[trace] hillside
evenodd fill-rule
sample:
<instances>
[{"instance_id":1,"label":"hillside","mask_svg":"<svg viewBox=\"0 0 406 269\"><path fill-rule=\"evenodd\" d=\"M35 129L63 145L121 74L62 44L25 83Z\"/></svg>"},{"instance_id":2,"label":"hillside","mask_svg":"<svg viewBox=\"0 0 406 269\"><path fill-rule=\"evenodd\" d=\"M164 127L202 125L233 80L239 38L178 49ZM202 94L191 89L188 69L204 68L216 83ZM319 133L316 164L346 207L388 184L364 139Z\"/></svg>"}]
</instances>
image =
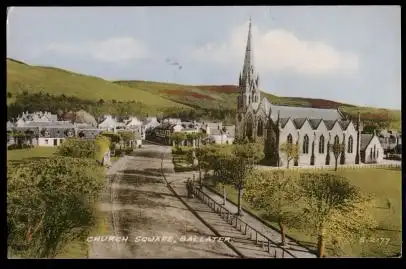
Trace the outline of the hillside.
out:
<instances>
[{"instance_id":1,"label":"hillside","mask_svg":"<svg viewBox=\"0 0 406 269\"><path fill-rule=\"evenodd\" d=\"M235 110L235 104L239 89L234 85L211 85L201 86L173 84L147 81L108 81L101 78L80 74L61 69L50 67L33 66L11 59L7 59L7 91L12 97L8 97L7 104L14 103L16 94L24 92L31 94L42 92L52 95L62 95L74 97L86 100L98 101L102 99L106 101L125 102L137 101L149 108L149 114L165 109L178 109L231 110ZM362 107L327 100L296 97L280 97L263 92L270 102L281 105L302 106L320 108L338 108L349 116L355 117L359 111L363 120L368 124L375 124L399 130L401 125L400 111L396 110Z\"/></svg>"},{"instance_id":2,"label":"hillside","mask_svg":"<svg viewBox=\"0 0 406 269\"><path fill-rule=\"evenodd\" d=\"M55 95L65 94L67 96L71 96L89 100L98 100L102 99L107 100L128 101L134 100L139 101L149 106L156 106L157 108L178 107L182 105L160 97L148 91L143 91L110 82L98 77L88 76L56 68L51 67L31 66L21 62L10 59L7 59L7 91L14 95L17 93L25 91L31 93L43 92ZM13 101L12 97L8 103Z\"/></svg>"}]
</instances>

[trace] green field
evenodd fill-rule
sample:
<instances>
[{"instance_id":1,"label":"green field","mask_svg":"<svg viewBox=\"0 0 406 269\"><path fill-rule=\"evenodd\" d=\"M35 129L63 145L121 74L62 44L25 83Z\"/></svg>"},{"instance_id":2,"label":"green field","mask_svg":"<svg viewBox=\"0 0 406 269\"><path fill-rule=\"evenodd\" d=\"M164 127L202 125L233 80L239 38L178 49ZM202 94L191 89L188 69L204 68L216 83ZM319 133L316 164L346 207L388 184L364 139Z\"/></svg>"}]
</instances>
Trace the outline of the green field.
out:
<instances>
[{"instance_id":1,"label":"green field","mask_svg":"<svg viewBox=\"0 0 406 269\"><path fill-rule=\"evenodd\" d=\"M135 80L127 81L108 81L98 77L90 76L52 67L33 66L11 59L7 59L7 91L12 96L7 98L7 104L14 103L16 94L25 92L29 94L42 92L58 96L63 94L66 96L95 101L102 99L106 101L138 101L149 108L151 113L169 108L180 109L194 109L235 110L237 97L239 90L236 85L208 85L204 86L194 85L185 85L148 81ZM356 117L359 111L364 122L388 123L389 128L400 130L401 122L401 114L399 110L393 110L377 108L362 107L321 99L294 97L279 97L263 91L263 95L273 104L322 108L339 108L344 113L352 117Z\"/></svg>"},{"instance_id":2,"label":"green field","mask_svg":"<svg viewBox=\"0 0 406 269\"><path fill-rule=\"evenodd\" d=\"M56 151L57 147L34 147L36 148L28 149L22 149L8 150L7 153L7 160L11 162L12 163L19 163L28 161L36 159L47 158L53 156Z\"/></svg>"},{"instance_id":3,"label":"green field","mask_svg":"<svg viewBox=\"0 0 406 269\"><path fill-rule=\"evenodd\" d=\"M342 256L356 256L379 257L394 255L401 252L401 248L402 236L401 232L402 228L401 217L402 213L401 184L401 169L377 168L360 168L358 169L343 169L336 172L329 170L325 170L331 173L338 173L346 178L353 184L359 186L362 192L371 194L375 197L376 207L372 213L378 222L380 227L371 235L371 238L390 238L389 244L371 243L360 243L346 246ZM297 240L301 243L312 248L316 247L316 239L298 230L292 229L288 227L287 234ZM228 198L235 203L237 202L237 191L232 187L227 185ZM255 210L248 204L243 201L243 206L250 211L261 218L265 219L263 212ZM299 175L299 171L287 171L288 174L295 177ZM267 222L276 229L279 230L277 223ZM332 255L331 249L327 248L327 255ZM218 191L222 191L221 186L214 186ZM388 208L388 201L390 201L390 208ZM303 172L307 171L303 168Z\"/></svg>"}]
</instances>

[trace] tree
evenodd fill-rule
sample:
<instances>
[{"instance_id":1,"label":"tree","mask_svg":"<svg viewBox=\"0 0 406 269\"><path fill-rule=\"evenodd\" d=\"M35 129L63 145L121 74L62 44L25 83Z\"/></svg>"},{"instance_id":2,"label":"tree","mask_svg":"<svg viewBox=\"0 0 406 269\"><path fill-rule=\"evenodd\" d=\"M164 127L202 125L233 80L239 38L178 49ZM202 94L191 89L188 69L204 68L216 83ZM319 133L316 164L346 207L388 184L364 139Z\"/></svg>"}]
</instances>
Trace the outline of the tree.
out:
<instances>
[{"instance_id":1,"label":"tree","mask_svg":"<svg viewBox=\"0 0 406 269\"><path fill-rule=\"evenodd\" d=\"M370 214L373 205L373 201L372 197L363 195L358 187L351 185L346 178L334 174L324 173L304 173L300 175L299 184L299 189L302 194L303 216L297 219L302 228L309 230L318 238L317 241L318 257L323 257L326 240L332 242L338 250L340 247L339 243L350 242L361 235L365 235L375 227L376 223Z\"/></svg>"},{"instance_id":2,"label":"tree","mask_svg":"<svg viewBox=\"0 0 406 269\"><path fill-rule=\"evenodd\" d=\"M111 132L105 131L99 134L102 136L108 137L111 142L110 148L112 152L115 152L116 146L116 144L120 142L121 141L121 137L117 134L113 132Z\"/></svg>"},{"instance_id":3,"label":"tree","mask_svg":"<svg viewBox=\"0 0 406 269\"><path fill-rule=\"evenodd\" d=\"M284 153L286 157L287 164L287 168L289 168L289 164L291 160L297 159L299 155L299 148L297 144L289 143L282 143L280 147L280 151Z\"/></svg>"},{"instance_id":4,"label":"tree","mask_svg":"<svg viewBox=\"0 0 406 269\"><path fill-rule=\"evenodd\" d=\"M342 144L338 143L334 143L331 148L332 148L332 151L334 155L335 161L335 171L337 171L338 162L338 158L339 158L343 151L344 147Z\"/></svg>"},{"instance_id":5,"label":"tree","mask_svg":"<svg viewBox=\"0 0 406 269\"><path fill-rule=\"evenodd\" d=\"M129 131L124 131L126 132L119 132L119 135L124 142L127 148L128 144L129 146L130 141L134 141L135 139L135 135L134 133Z\"/></svg>"},{"instance_id":6,"label":"tree","mask_svg":"<svg viewBox=\"0 0 406 269\"><path fill-rule=\"evenodd\" d=\"M83 123L93 125L91 126L96 127L97 125L97 123L95 119L92 115L87 112L83 110L82 110L75 112L75 122L78 123Z\"/></svg>"},{"instance_id":7,"label":"tree","mask_svg":"<svg viewBox=\"0 0 406 269\"><path fill-rule=\"evenodd\" d=\"M282 245L286 244L285 236L286 232L286 225L296 222L296 214L291 210L296 207L292 205L300 199L300 197L295 180L291 177L287 177L283 171L273 171L255 170L252 174L247 177L244 196L246 201L252 205L256 209L265 211L267 217L278 223L281 231L281 241Z\"/></svg>"},{"instance_id":8,"label":"tree","mask_svg":"<svg viewBox=\"0 0 406 269\"><path fill-rule=\"evenodd\" d=\"M254 165L253 161L247 158L240 156L230 155L222 159L221 166L222 176L224 177L224 181L231 183L238 191L238 208L237 215L242 215L242 206L241 201L242 195L245 185L245 181L246 177L250 174L253 169Z\"/></svg>"},{"instance_id":9,"label":"tree","mask_svg":"<svg viewBox=\"0 0 406 269\"><path fill-rule=\"evenodd\" d=\"M179 146L186 138L186 134L182 132L175 132L171 134L170 140L174 142L176 146Z\"/></svg>"},{"instance_id":10,"label":"tree","mask_svg":"<svg viewBox=\"0 0 406 269\"><path fill-rule=\"evenodd\" d=\"M54 258L66 243L76 239L85 240L95 222L94 207L98 196L103 187L104 181L103 170L95 164L94 160L83 158L56 157L37 160L8 169L7 182L7 207L8 245L18 255L27 258Z\"/></svg>"}]
</instances>

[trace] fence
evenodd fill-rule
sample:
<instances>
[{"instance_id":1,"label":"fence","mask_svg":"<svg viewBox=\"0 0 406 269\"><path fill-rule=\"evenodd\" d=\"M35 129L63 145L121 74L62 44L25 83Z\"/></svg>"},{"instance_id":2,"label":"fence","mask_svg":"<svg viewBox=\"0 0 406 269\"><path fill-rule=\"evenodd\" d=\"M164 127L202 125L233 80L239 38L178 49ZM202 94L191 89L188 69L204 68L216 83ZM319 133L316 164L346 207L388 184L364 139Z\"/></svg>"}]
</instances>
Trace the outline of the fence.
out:
<instances>
[{"instance_id":1,"label":"fence","mask_svg":"<svg viewBox=\"0 0 406 269\"><path fill-rule=\"evenodd\" d=\"M232 213L227 209L218 203L213 199L206 194L200 189L193 186L193 193L202 201L210 207L213 211L217 213L231 225L241 232L245 235L249 235L250 240L255 240L255 244L260 245L274 258L297 258L291 252L280 246L275 242L242 220L236 215ZM280 255L277 253L280 252Z\"/></svg>"},{"instance_id":2,"label":"fence","mask_svg":"<svg viewBox=\"0 0 406 269\"><path fill-rule=\"evenodd\" d=\"M339 165L337 166L337 170L350 169L373 168L380 168L397 169L401 169L401 164L350 164L346 165ZM308 165L304 166L291 166L288 168L284 167L280 167L264 166L260 165L262 166L258 166L258 168L263 169L287 169L296 171L301 170L308 169L319 170L334 169L335 167L334 165L312 166Z\"/></svg>"}]
</instances>

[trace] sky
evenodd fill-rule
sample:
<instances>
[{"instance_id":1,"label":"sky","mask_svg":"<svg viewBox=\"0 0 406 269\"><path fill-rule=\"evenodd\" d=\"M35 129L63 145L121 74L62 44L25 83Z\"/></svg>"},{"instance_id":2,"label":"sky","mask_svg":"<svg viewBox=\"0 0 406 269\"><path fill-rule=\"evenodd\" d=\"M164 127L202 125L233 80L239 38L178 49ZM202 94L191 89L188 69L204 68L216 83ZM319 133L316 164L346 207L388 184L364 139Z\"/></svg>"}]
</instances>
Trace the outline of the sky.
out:
<instances>
[{"instance_id":1,"label":"sky","mask_svg":"<svg viewBox=\"0 0 406 269\"><path fill-rule=\"evenodd\" d=\"M286 96L320 98L357 105L401 109L401 15L400 6L231 6L225 7L15 7L9 12L7 34L7 56L33 65L53 66L85 74L102 77L108 80L145 80L200 85L236 85L243 65L249 18L252 19L252 42L255 66L259 74L261 89L277 96Z\"/></svg>"}]
</instances>

